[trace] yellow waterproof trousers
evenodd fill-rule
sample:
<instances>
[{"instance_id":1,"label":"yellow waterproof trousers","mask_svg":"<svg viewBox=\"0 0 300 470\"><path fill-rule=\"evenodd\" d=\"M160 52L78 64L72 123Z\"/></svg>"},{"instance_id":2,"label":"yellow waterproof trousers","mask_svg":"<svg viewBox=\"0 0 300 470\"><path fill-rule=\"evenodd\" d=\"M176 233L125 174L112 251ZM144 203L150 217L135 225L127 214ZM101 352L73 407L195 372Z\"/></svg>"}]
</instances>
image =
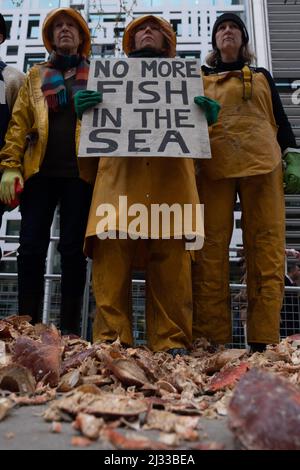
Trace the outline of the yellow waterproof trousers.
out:
<instances>
[{"instance_id":1,"label":"yellow waterproof trousers","mask_svg":"<svg viewBox=\"0 0 300 470\"><path fill-rule=\"evenodd\" d=\"M243 241L247 266L247 289L248 301L247 324L247 338L249 343L277 343L279 339L280 312L282 304L284 284L285 212L281 163L272 173L247 177L213 180L201 175L198 185L200 199L204 205L204 223L206 236L203 249L195 253L196 261L193 267L193 338L204 337L214 342L223 344L231 341L231 318L229 276L229 246L232 234L234 217L234 209L237 193L240 199L242 216Z\"/></svg>"},{"instance_id":2,"label":"yellow waterproof trousers","mask_svg":"<svg viewBox=\"0 0 300 470\"><path fill-rule=\"evenodd\" d=\"M139 243L146 244L147 254L146 305L146 318L148 345L153 351L161 351L173 348L190 348L192 337L192 296L191 273L191 257L190 252L185 250L184 240L162 240L123 240L101 240L95 239L93 251L93 289L96 301L97 309L93 327L93 341L102 340L115 340L119 336L121 342L127 345L132 345L131 298L131 287L132 267Z\"/></svg>"}]
</instances>

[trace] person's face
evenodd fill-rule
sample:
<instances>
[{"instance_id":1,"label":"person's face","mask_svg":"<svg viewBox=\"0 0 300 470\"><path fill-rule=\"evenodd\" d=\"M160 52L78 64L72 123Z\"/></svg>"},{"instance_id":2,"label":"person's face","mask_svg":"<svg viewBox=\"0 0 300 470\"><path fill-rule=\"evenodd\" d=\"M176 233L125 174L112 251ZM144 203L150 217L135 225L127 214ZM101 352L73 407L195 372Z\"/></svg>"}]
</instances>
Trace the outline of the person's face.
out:
<instances>
[{"instance_id":1,"label":"person's face","mask_svg":"<svg viewBox=\"0 0 300 470\"><path fill-rule=\"evenodd\" d=\"M226 21L221 23L218 28L216 34L216 44L221 54L225 54L230 53L234 55L238 56L240 49L242 45L242 33L240 29L236 23L232 21Z\"/></svg>"},{"instance_id":2,"label":"person's face","mask_svg":"<svg viewBox=\"0 0 300 470\"><path fill-rule=\"evenodd\" d=\"M78 48L82 41L79 27L75 20L70 16L64 13L61 13L54 19L52 27L53 35L53 39L52 43L58 53L68 55L76 54L78 52Z\"/></svg>"},{"instance_id":3,"label":"person's face","mask_svg":"<svg viewBox=\"0 0 300 470\"><path fill-rule=\"evenodd\" d=\"M147 20L138 26L135 31L135 49L137 50L142 49L147 47L152 48L158 51L163 50L165 41L165 39L160 27L159 23L154 20Z\"/></svg>"},{"instance_id":4,"label":"person's face","mask_svg":"<svg viewBox=\"0 0 300 470\"><path fill-rule=\"evenodd\" d=\"M300 269L298 265L297 265L292 272L291 279L295 282L299 281L300 277Z\"/></svg>"}]
</instances>

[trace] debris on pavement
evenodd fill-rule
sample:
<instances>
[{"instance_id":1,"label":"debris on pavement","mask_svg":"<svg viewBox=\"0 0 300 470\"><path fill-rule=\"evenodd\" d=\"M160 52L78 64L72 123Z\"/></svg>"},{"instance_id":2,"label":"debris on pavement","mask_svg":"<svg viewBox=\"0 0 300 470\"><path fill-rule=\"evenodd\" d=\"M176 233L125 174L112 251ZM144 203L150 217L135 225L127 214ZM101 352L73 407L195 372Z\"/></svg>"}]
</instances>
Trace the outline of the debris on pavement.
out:
<instances>
[{"instance_id":1,"label":"debris on pavement","mask_svg":"<svg viewBox=\"0 0 300 470\"><path fill-rule=\"evenodd\" d=\"M54 326L38 325L33 326L29 323L30 317L13 316L0 321L0 419L10 419L7 415L11 407L44 403L48 403L43 419L53 424L48 432L63 432L61 424L65 422L74 428L73 446L89 446L94 442L104 442L113 449L224 449L223 442L208 442L201 431L201 418L218 419L228 415L230 427L243 447L249 449L300 448L299 436L300 432L296 414L300 415L300 334L284 339L279 345L268 346L266 352L249 355L246 349L227 349L220 347L216 350L204 339L197 339L189 355L173 357L165 352L152 353L147 347L124 348L118 340L111 344L98 342L92 345L81 338L61 335ZM275 409L278 413L282 408L286 422L277 425ZM292 430L298 432L298 438L291 436ZM261 412L253 412L253 402L257 410L262 407ZM271 430L275 427L276 431L271 439ZM255 428L250 424L255 421Z\"/></svg>"},{"instance_id":2,"label":"debris on pavement","mask_svg":"<svg viewBox=\"0 0 300 470\"><path fill-rule=\"evenodd\" d=\"M247 449L254 450L300 450L300 389L278 376L261 369L254 368L241 379L234 392L232 399L229 404L229 425L237 438Z\"/></svg>"}]
</instances>

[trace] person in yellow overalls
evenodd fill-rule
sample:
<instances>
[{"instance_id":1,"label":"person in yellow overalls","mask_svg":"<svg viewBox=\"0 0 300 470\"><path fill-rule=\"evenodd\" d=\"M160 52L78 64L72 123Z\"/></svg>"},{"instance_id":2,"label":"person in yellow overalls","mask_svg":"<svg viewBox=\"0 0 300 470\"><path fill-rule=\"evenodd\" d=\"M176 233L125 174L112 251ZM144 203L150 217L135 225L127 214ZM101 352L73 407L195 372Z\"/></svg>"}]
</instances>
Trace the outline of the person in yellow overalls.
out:
<instances>
[{"instance_id":1,"label":"person in yellow overalls","mask_svg":"<svg viewBox=\"0 0 300 470\"><path fill-rule=\"evenodd\" d=\"M92 193L93 180L89 177L90 167L94 164L89 158L78 160L77 155L81 123L76 108L76 95L81 92L81 111L99 102L100 94L86 91L89 69L89 56L91 44L89 28L86 22L79 12L71 8L64 7L51 10L45 18L42 31L44 45L50 55L48 61L37 64L29 70L14 106L11 119L5 139L5 144L0 153L0 169L3 173L0 186L0 198L6 204L10 204L15 198L15 188L17 180L24 189L20 198L21 225L20 234L20 245L18 249L18 305L20 315L30 315L33 323L41 321L43 305L45 263L50 237L50 230L56 207L60 207L60 239L57 247L61 257L61 284L60 327L63 334L80 334L81 309L86 277L86 261L83 251L83 244ZM84 92L89 96L84 100Z\"/></svg>"},{"instance_id":2,"label":"person in yellow overalls","mask_svg":"<svg viewBox=\"0 0 300 470\"><path fill-rule=\"evenodd\" d=\"M127 215L127 208L119 205L119 196L126 196L128 208L137 203L142 204L150 212L152 205L166 203L169 207L176 203L180 205L191 204L194 209L199 202L193 160L185 158L154 158L141 157L107 158L101 157L99 164L86 235L86 253L93 258L93 288L97 308L93 328L93 341L112 341L118 338L125 345L132 345L133 341L132 333L130 299L132 271L138 257L141 265L140 252L144 255L144 264L147 273L146 284L146 318L148 346L154 351L167 351L174 356L187 354L192 340L192 306L191 253L185 249L184 232L183 227L172 226L165 232L163 227L154 234L147 232L140 234L140 239L134 239L130 236L128 225L122 222ZM134 20L126 27L123 39L123 49L128 56L137 58L162 57L170 58L175 56L176 36L169 22L154 15L145 15ZM112 204L116 209L116 226L118 230L117 239L98 239L96 208L101 204ZM203 236L202 221L198 235Z\"/></svg>"},{"instance_id":3,"label":"person in yellow overalls","mask_svg":"<svg viewBox=\"0 0 300 470\"><path fill-rule=\"evenodd\" d=\"M193 267L193 338L205 337L213 343L222 344L231 342L231 319L229 277L229 248L233 227L235 203L238 195L241 203L243 239L247 268L247 294L248 298L247 327L248 341L252 351L263 351L267 344L279 342L280 312L283 298L284 282L285 214L281 155L287 153L287 157L293 156L300 158L292 131L271 76L267 70L249 66L253 57L248 47L249 37L244 22L234 13L225 13L217 19L213 27L212 40L213 50L206 60L209 67L203 66L205 96L219 101L221 109L217 123L210 127L210 136L212 160L201 160L197 183L200 199L204 206L205 241L203 249L195 253L196 261Z\"/></svg>"}]
</instances>

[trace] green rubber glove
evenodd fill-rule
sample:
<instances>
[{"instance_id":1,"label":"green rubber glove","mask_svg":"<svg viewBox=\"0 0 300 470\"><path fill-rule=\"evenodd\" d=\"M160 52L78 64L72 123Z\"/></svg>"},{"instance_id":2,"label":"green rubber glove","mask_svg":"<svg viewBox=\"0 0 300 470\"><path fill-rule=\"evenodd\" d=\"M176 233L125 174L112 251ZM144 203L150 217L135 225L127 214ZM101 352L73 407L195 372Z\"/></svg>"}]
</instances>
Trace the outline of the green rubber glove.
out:
<instances>
[{"instance_id":1,"label":"green rubber glove","mask_svg":"<svg viewBox=\"0 0 300 470\"><path fill-rule=\"evenodd\" d=\"M210 126L216 123L217 121L219 112L221 108L220 104L217 101L204 96L198 96L194 98L195 105L196 104L202 109L205 114L207 121L208 126Z\"/></svg>"},{"instance_id":2,"label":"green rubber glove","mask_svg":"<svg viewBox=\"0 0 300 470\"><path fill-rule=\"evenodd\" d=\"M97 104L102 102L102 93L96 91L88 90L79 90L74 96L74 105L76 113L79 119L81 119L84 112L85 111L90 108L95 106Z\"/></svg>"},{"instance_id":3,"label":"green rubber glove","mask_svg":"<svg viewBox=\"0 0 300 470\"><path fill-rule=\"evenodd\" d=\"M4 203L9 205L15 200L16 196L16 189L18 181L19 185L22 189L24 185L22 174L18 168L8 168L4 170L1 180L0 187L0 198Z\"/></svg>"},{"instance_id":4,"label":"green rubber glove","mask_svg":"<svg viewBox=\"0 0 300 470\"><path fill-rule=\"evenodd\" d=\"M289 148L283 158L285 163L284 174L284 190L286 194L300 194L300 149L295 149Z\"/></svg>"}]
</instances>

